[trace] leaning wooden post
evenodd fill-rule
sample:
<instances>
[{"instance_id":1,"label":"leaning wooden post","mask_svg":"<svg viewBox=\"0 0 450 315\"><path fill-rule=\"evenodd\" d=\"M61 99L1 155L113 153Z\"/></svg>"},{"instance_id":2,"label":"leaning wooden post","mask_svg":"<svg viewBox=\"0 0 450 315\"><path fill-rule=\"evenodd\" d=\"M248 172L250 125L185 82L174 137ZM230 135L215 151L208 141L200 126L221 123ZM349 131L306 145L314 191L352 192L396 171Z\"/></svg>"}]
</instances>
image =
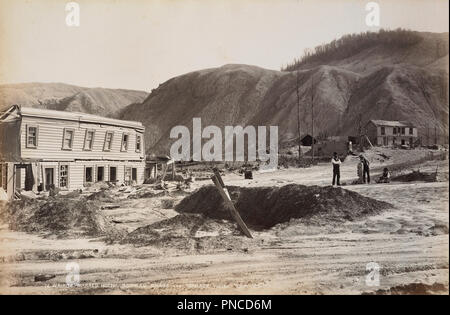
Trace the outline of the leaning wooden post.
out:
<instances>
[{"instance_id":1,"label":"leaning wooden post","mask_svg":"<svg viewBox=\"0 0 450 315\"><path fill-rule=\"evenodd\" d=\"M224 200L226 205L229 209L230 213L233 218L237 223L240 228L245 235L250 238L253 238L251 234L246 225L240 216L233 203L226 188L223 184L223 181L221 177L213 174L211 178L214 183L223 199Z\"/></svg>"}]
</instances>

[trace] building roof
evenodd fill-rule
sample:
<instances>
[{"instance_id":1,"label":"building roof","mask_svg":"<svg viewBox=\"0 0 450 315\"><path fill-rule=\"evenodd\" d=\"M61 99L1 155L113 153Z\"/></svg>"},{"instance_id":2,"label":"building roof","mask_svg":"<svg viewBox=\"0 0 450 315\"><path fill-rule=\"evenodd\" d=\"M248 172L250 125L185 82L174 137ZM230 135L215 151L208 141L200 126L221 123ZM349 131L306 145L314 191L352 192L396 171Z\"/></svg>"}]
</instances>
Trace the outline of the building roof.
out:
<instances>
[{"instance_id":1,"label":"building roof","mask_svg":"<svg viewBox=\"0 0 450 315\"><path fill-rule=\"evenodd\" d=\"M397 127L413 127L413 125L411 123L403 121L396 121L378 120L370 120L370 122L371 122L378 126L382 126Z\"/></svg>"},{"instance_id":2,"label":"building roof","mask_svg":"<svg viewBox=\"0 0 450 315\"><path fill-rule=\"evenodd\" d=\"M79 112L72 112L62 111L43 109L28 107L19 106L15 106L17 110L17 114L22 116L31 117L36 117L54 119L77 121L83 122L109 125L134 128L141 130L145 129L141 122L115 119L96 115L83 113ZM13 111L8 110L7 113L11 114Z\"/></svg>"},{"instance_id":3,"label":"building roof","mask_svg":"<svg viewBox=\"0 0 450 315\"><path fill-rule=\"evenodd\" d=\"M152 154L147 156L146 161L148 163L165 163L169 164L173 162L173 161L170 156L166 155L156 155Z\"/></svg>"}]
</instances>

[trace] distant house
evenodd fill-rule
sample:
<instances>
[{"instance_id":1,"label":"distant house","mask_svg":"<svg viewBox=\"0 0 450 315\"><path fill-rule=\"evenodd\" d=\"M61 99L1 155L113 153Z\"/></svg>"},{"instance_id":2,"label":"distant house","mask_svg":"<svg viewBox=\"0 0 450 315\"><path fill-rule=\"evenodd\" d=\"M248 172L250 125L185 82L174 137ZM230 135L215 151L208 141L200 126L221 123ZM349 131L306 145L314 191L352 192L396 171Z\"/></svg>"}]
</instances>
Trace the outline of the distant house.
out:
<instances>
[{"instance_id":1,"label":"distant house","mask_svg":"<svg viewBox=\"0 0 450 315\"><path fill-rule=\"evenodd\" d=\"M373 145L382 146L397 146L404 145L412 147L418 139L418 132L416 127L410 123L402 121L371 120L365 125L366 134L369 139Z\"/></svg>"},{"instance_id":2,"label":"distant house","mask_svg":"<svg viewBox=\"0 0 450 315\"><path fill-rule=\"evenodd\" d=\"M82 189L96 182L112 182L120 184L143 183L144 179L145 160L144 139L144 126L139 122L120 120L82 113L58 111L14 106L0 115L0 184L9 199L18 191L23 190L44 191L54 187L64 190Z\"/></svg>"}]
</instances>

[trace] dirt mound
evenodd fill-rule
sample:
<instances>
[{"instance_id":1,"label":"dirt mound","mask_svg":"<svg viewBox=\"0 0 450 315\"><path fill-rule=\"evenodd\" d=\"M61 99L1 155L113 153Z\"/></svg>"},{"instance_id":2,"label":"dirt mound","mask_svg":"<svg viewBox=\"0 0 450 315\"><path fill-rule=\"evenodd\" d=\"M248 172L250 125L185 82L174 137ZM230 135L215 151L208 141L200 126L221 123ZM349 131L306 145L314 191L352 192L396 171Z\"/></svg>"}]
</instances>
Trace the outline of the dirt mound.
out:
<instances>
[{"instance_id":1,"label":"dirt mound","mask_svg":"<svg viewBox=\"0 0 450 315\"><path fill-rule=\"evenodd\" d=\"M400 175L392 178L391 181L406 182L418 181L431 182L436 182L437 180L437 172L431 173L417 171L413 171L413 172L405 174Z\"/></svg>"},{"instance_id":2,"label":"dirt mound","mask_svg":"<svg viewBox=\"0 0 450 315\"><path fill-rule=\"evenodd\" d=\"M40 201L42 200L27 198L26 197L19 200L16 200L5 203L2 205L0 218L3 223L8 223L11 229L16 229L15 226L16 222L22 222L28 220L32 214L34 208L35 210L38 206L44 202Z\"/></svg>"},{"instance_id":3,"label":"dirt mound","mask_svg":"<svg viewBox=\"0 0 450 315\"><path fill-rule=\"evenodd\" d=\"M280 187L255 187L249 188L230 186L228 188L231 197L243 220L254 229L270 228L277 224L289 221L294 218L301 218L311 222L350 221L366 215L374 214L393 206L387 203L363 196L357 193L340 188L298 185L291 184ZM201 213L208 217L216 219L230 219L229 211L225 206L216 188L211 185L202 187L190 196L183 199L175 208L178 212L187 213Z\"/></svg>"},{"instance_id":4,"label":"dirt mound","mask_svg":"<svg viewBox=\"0 0 450 315\"><path fill-rule=\"evenodd\" d=\"M100 236L118 232L104 215L102 215L98 204L92 201L67 199L63 198L49 198L48 200L42 201L25 199L17 201L10 202L6 210L7 212L9 226L12 230L45 233L49 236L54 235L61 237Z\"/></svg>"},{"instance_id":5,"label":"dirt mound","mask_svg":"<svg viewBox=\"0 0 450 315\"><path fill-rule=\"evenodd\" d=\"M129 243L141 246L153 246L180 250L184 250L188 252L205 252L217 249L228 250L240 249L247 250L249 245L253 240L247 238L241 234L236 225L228 221L211 219L199 214L181 214L169 219L163 220L147 226L141 227L130 233L120 242L123 243Z\"/></svg>"},{"instance_id":6,"label":"dirt mound","mask_svg":"<svg viewBox=\"0 0 450 315\"><path fill-rule=\"evenodd\" d=\"M444 294L448 294L449 291L447 286L441 283L435 283L431 285L420 283L409 283L411 284L400 285L388 288L389 289L380 289L374 292L367 293L363 293L363 295L427 295Z\"/></svg>"}]
</instances>

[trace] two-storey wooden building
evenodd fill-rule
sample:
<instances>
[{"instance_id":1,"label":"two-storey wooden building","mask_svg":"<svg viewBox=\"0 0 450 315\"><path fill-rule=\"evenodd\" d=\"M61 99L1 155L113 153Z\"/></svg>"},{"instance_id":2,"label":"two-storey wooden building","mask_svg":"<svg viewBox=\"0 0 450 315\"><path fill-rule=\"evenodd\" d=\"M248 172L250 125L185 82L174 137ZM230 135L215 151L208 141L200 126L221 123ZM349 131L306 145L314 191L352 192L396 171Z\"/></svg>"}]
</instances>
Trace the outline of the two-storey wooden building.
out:
<instances>
[{"instance_id":1,"label":"two-storey wooden building","mask_svg":"<svg viewBox=\"0 0 450 315\"><path fill-rule=\"evenodd\" d=\"M13 106L0 116L0 185L10 199L17 190L31 190L35 191L48 190L53 186L63 190L82 189L96 182L108 181L120 184L143 183L145 164L144 128L141 122L119 120L82 113L59 111Z\"/></svg>"},{"instance_id":2,"label":"two-storey wooden building","mask_svg":"<svg viewBox=\"0 0 450 315\"><path fill-rule=\"evenodd\" d=\"M412 147L417 142L418 138L418 133L417 128L410 123L402 121L371 120L366 124L366 134L372 143L373 145L384 146L399 146L404 145Z\"/></svg>"}]
</instances>

